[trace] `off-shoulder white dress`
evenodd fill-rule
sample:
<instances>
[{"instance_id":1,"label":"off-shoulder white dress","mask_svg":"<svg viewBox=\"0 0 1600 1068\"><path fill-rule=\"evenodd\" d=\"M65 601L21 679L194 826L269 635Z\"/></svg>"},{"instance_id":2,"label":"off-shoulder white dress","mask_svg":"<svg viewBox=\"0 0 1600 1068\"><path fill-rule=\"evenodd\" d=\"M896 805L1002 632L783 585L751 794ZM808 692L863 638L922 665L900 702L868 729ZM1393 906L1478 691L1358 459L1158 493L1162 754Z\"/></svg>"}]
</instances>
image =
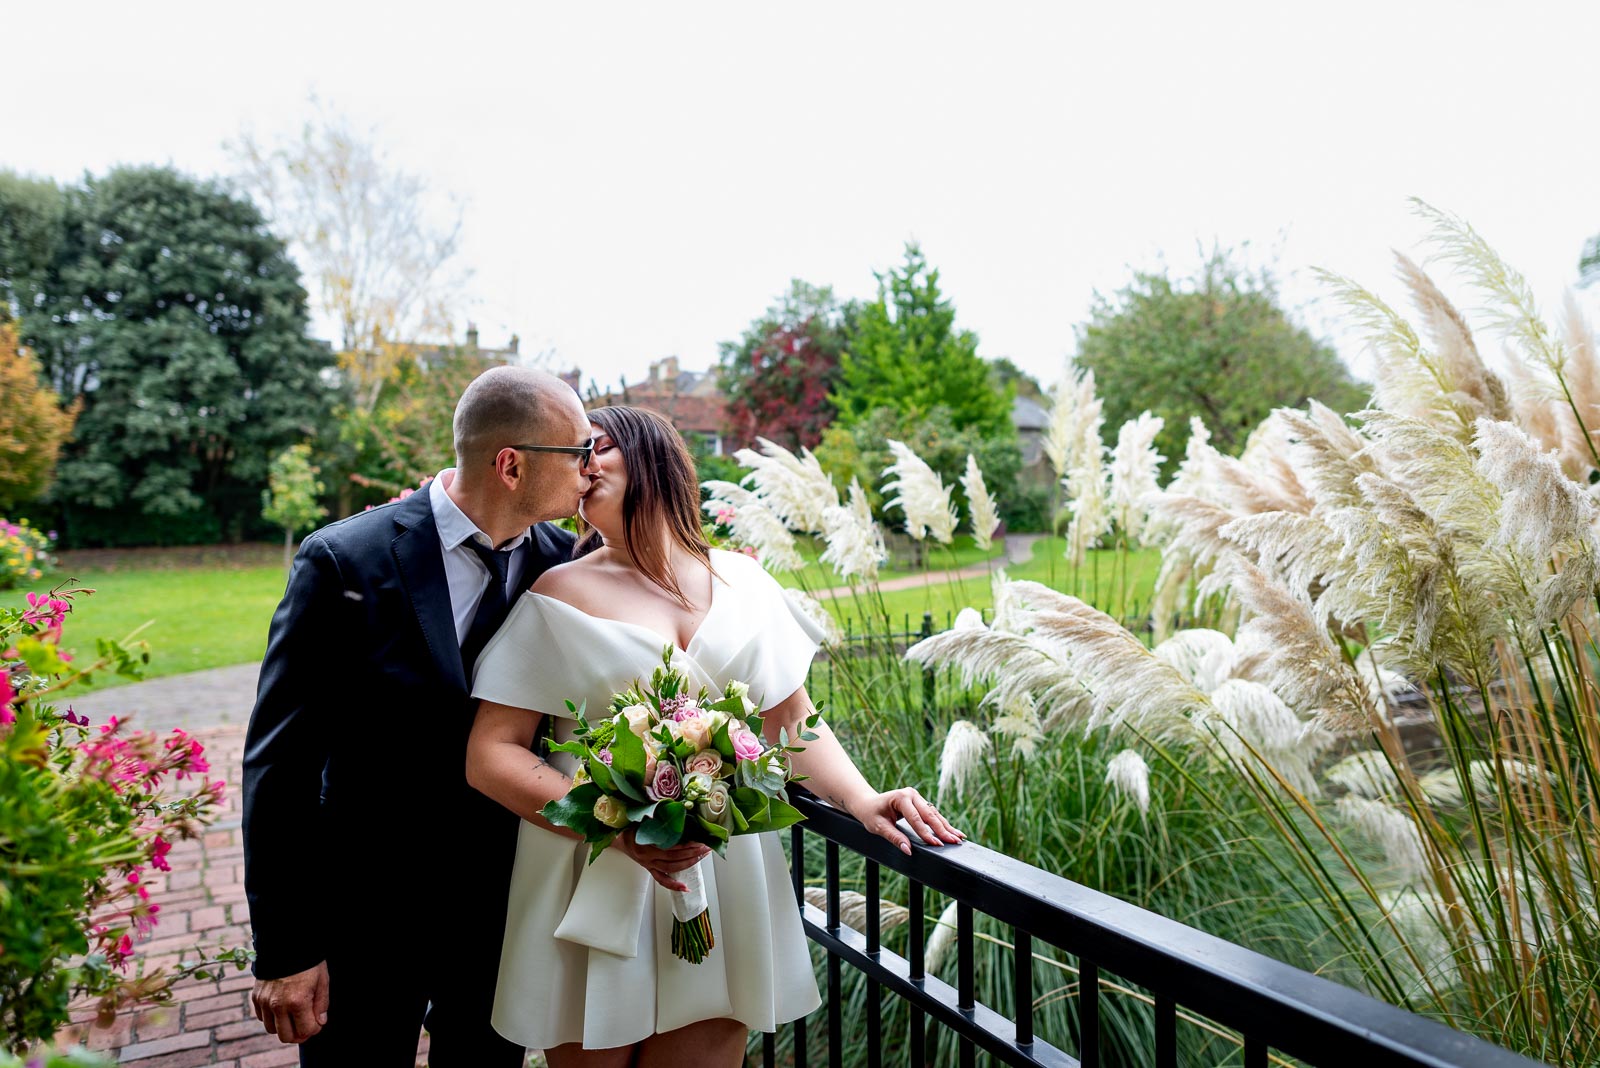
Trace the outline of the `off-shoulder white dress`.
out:
<instances>
[{"instance_id":1,"label":"off-shoulder white dress","mask_svg":"<svg viewBox=\"0 0 1600 1068\"><path fill-rule=\"evenodd\" d=\"M621 1046L704 1019L734 1018L753 1030L770 1031L819 1007L820 999L782 848L775 833L734 837L724 858L712 855L702 864L716 946L700 965L681 961L670 953L670 894L615 848L586 866L587 846L524 821L520 830L492 1024L504 1037L533 1049L581 1041L588 1049ZM743 680L761 710L777 705L802 685L822 634L757 562L739 554L714 551L713 603L686 649L645 626L588 615L564 602L532 592L524 593L477 663L473 696L554 716L556 738L567 741L576 725L564 702L586 703L590 718L603 717L612 694L648 678L670 644L675 665L710 689ZM569 774L574 767L566 754L554 754Z\"/></svg>"}]
</instances>

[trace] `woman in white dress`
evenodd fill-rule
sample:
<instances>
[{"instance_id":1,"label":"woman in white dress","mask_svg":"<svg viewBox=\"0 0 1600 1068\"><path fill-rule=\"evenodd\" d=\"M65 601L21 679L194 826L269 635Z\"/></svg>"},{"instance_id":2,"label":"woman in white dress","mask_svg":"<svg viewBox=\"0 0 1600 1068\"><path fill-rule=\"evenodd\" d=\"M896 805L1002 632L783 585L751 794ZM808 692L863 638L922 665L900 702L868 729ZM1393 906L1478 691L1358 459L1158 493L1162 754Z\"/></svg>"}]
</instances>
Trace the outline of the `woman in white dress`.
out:
<instances>
[{"instance_id":1,"label":"woman in white dress","mask_svg":"<svg viewBox=\"0 0 1600 1068\"><path fill-rule=\"evenodd\" d=\"M571 758L558 752L545 759L530 751L542 717L551 716L557 741L573 736L567 699L601 713L614 693L649 675L670 645L675 666L714 691L733 679L747 683L773 741L783 726L793 738L814 708L802 685L821 635L758 564L744 555L709 549L701 533L698 484L689 454L671 424L647 410L613 406L591 412L594 448L581 514L591 529L573 562L548 570L520 600L477 664L473 692L481 701L468 745L468 781L522 817L493 1022L506 1038L546 1052L551 1068L740 1064L750 1030L770 1031L817 1008L820 998L777 834L735 836L722 858L695 844L666 849L638 845L625 833L591 865L577 837L542 820L540 809L570 789ZM867 783L824 722L793 762L811 790L909 853L899 817L928 845L954 844L963 838L914 788L878 792ZM670 953L670 890L683 888L677 873L701 862L716 946L702 963L691 965Z\"/></svg>"}]
</instances>

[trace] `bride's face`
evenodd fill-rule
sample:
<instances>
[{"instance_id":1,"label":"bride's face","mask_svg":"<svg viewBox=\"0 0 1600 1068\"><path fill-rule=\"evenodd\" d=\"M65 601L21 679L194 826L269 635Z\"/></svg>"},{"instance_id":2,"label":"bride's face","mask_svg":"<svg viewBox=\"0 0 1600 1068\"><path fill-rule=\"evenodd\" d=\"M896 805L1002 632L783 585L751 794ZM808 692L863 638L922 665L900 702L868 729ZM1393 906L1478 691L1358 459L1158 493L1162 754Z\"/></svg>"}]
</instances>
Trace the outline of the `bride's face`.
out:
<instances>
[{"instance_id":1,"label":"bride's face","mask_svg":"<svg viewBox=\"0 0 1600 1068\"><path fill-rule=\"evenodd\" d=\"M595 444L594 452L589 469L590 485L579 502L579 512L585 521L609 540L620 538L623 522L623 500L627 485L627 470L621 451L611 437L599 425L591 424L590 428Z\"/></svg>"}]
</instances>

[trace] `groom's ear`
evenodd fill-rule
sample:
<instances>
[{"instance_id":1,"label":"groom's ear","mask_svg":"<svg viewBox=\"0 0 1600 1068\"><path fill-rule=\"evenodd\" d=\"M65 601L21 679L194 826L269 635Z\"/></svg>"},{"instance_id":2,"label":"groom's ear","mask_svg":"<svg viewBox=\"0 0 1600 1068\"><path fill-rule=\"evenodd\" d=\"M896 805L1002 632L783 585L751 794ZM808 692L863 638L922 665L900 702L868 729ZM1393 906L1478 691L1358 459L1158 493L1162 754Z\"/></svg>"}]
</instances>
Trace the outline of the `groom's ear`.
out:
<instances>
[{"instance_id":1,"label":"groom's ear","mask_svg":"<svg viewBox=\"0 0 1600 1068\"><path fill-rule=\"evenodd\" d=\"M500 484L508 489L514 490L528 474L525 458L519 450L507 447L496 453L493 460L495 477Z\"/></svg>"}]
</instances>

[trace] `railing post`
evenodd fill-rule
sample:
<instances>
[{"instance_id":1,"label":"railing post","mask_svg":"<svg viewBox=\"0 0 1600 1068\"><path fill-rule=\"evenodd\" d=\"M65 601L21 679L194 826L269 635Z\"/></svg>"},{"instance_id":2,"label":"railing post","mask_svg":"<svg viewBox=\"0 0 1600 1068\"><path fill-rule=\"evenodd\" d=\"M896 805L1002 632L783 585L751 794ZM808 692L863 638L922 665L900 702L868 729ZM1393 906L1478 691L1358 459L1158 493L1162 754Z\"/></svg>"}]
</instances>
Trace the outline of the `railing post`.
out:
<instances>
[{"instance_id":1,"label":"railing post","mask_svg":"<svg viewBox=\"0 0 1600 1068\"><path fill-rule=\"evenodd\" d=\"M923 697L925 733L930 737L935 733L934 714L936 698L936 680L935 667L931 664L925 664L922 669L923 679ZM920 638L926 640L934 634L932 611L925 611L920 630Z\"/></svg>"}]
</instances>

